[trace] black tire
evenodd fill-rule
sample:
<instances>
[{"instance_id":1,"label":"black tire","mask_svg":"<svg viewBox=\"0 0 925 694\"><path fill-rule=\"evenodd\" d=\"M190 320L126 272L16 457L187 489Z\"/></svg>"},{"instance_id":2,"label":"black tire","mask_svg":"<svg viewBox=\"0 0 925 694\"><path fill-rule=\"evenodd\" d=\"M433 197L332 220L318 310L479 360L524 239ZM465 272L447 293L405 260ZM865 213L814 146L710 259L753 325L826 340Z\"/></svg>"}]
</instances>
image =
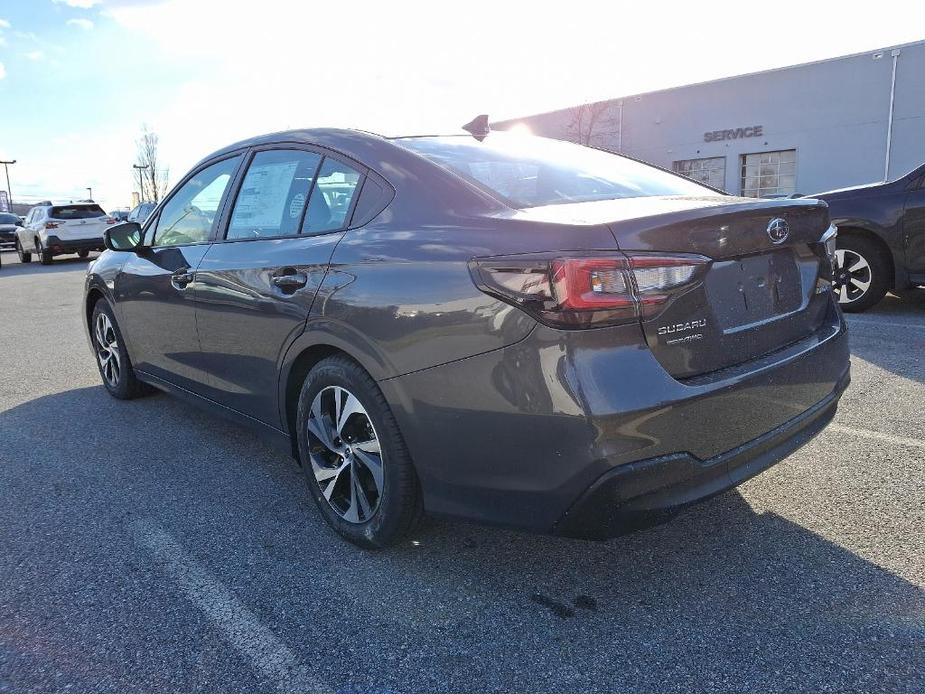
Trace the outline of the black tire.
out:
<instances>
[{"instance_id":1,"label":"black tire","mask_svg":"<svg viewBox=\"0 0 925 694\"><path fill-rule=\"evenodd\" d=\"M50 250L44 248L40 239L36 239L35 246L36 244L36 254L39 258L42 265L48 265L52 264L53 256Z\"/></svg>"},{"instance_id":2,"label":"black tire","mask_svg":"<svg viewBox=\"0 0 925 694\"><path fill-rule=\"evenodd\" d=\"M25 252L22 248L22 246L19 239L17 238L15 243L16 249L17 254L21 263L30 263L32 259L32 255L31 252Z\"/></svg>"},{"instance_id":3,"label":"black tire","mask_svg":"<svg viewBox=\"0 0 925 694\"><path fill-rule=\"evenodd\" d=\"M91 340L94 350L94 357L104 386L109 394L116 398L126 400L137 398L154 390L136 378L131 362L125 349L123 338L113 313L108 303L101 298L95 305L91 317L90 330ZM115 349L118 353L119 369L119 378L112 382L104 369L99 356L100 348L97 326L101 314L105 315L111 325L117 345Z\"/></svg>"},{"instance_id":4,"label":"black tire","mask_svg":"<svg viewBox=\"0 0 925 694\"><path fill-rule=\"evenodd\" d=\"M82 259L84 259L88 258L89 254L89 250L81 250L77 252L78 257Z\"/></svg>"},{"instance_id":5,"label":"black tire","mask_svg":"<svg viewBox=\"0 0 925 694\"><path fill-rule=\"evenodd\" d=\"M320 361L307 376L300 393L296 421L299 455L311 493L322 515L329 525L348 541L367 549L380 549L398 542L418 525L423 515L423 505L418 478L400 430L389 406L374 380L355 362L345 356L333 356ZM325 463L323 456L332 456L331 450L319 444L320 440L310 436L308 427L313 403L322 391L340 393L336 388L344 389L356 398L363 410L361 415L373 429L367 429L376 439L380 453L382 488L379 492L377 505L368 518L351 521L326 498L314 471L313 462ZM347 484L353 484L355 467L361 471L368 469L351 462ZM332 487L338 484L339 476L330 483ZM345 455L350 456L350 450L347 446ZM349 435L343 437L349 444ZM343 468L345 458L340 458ZM361 446L355 444L354 451Z\"/></svg>"},{"instance_id":6,"label":"black tire","mask_svg":"<svg viewBox=\"0 0 925 694\"><path fill-rule=\"evenodd\" d=\"M892 286L892 272L890 260L877 243L865 237L852 234L838 236L837 242L837 255L846 257L845 268L835 267L836 285L839 289L839 304L844 312L862 312L879 303ZM855 266L851 261L861 259L866 266L853 273L849 272L849 268ZM853 281L862 283L868 283L867 288L861 291ZM843 300L841 295L848 286L848 299Z\"/></svg>"}]
</instances>

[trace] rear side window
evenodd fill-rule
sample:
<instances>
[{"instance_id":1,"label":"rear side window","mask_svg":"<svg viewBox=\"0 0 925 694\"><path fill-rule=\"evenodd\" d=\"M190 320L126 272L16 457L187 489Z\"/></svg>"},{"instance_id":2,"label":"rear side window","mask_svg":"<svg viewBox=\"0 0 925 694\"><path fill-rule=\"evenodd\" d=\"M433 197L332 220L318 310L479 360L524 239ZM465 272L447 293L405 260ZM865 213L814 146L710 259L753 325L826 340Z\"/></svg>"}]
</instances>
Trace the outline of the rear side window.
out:
<instances>
[{"instance_id":1,"label":"rear side window","mask_svg":"<svg viewBox=\"0 0 925 694\"><path fill-rule=\"evenodd\" d=\"M50 211L50 218L54 219L65 220L83 219L94 218L105 216L104 211L97 205L67 205L65 206L53 206Z\"/></svg>"},{"instance_id":2,"label":"rear side window","mask_svg":"<svg viewBox=\"0 0 925 694\"><path fill-rule=\"evenodd\" d=\"M198 172L178 189L164 205L157 222L154 240L154 246L173 246L204 242L208 240L226 190L241 160L239 155L218 162Z\"/></svg>"},{"instance_id":3,"label":"rear side window","mask_svg":"<svg viewBox=\"0 0 925 694\"><path fill-rule=\"evenodd\" d=\"M18 224L19 218L12 214L4 213L0 213L0 224Z\"/></svg>"},{"instance_id":4,"label":"rear side window","mask_svg":"<svg viewBox=\"0 0 925 694\"><path fill-rule=\"evenodd\" d=\"M615 154L556 140L501 132L490 134L481 142L469 136L403 138L395 139L396 143L418 153L469 181L515 208L523 208L556 204L622 198L670 195L716 196L720 193L679 176Z\"/></svg>"},{"instance_id":5,"label":"rear side window","mask_svg":"<svg viewBox=\"0 0 925 694\"><path fill-rule=\"evenodd\" d=\"M392 192L386 185L377 180L373 174L368 174L363 183L352 217L351 226L356 227L363 226L377 217L385 208L391 200Z\"/></svg>"},{"instance_id":6,"label":"rear side window","mask_svg":"<svg viewBox=\"0 0 925 694\"><path fill-rule=\"evenodd\" d=\"M295 150L270 150L257 153L250 164L236 200L226 238L231 239L291 236L299 233L312 185L322 157L317 153Z\"/></svg>"},{"instance_id":7,"label":"rear side window","mask_svg":"<svg viewBox=\"0 0 925 694\"><path fill-rule=\"evenodd\" d=\"M302 233L311 234L340 229L346 226L347 216L351 208L361 174L355 169L335 159L328 157L323 162L310 198L309 204L302 229Z\"/></svg>"}]
</instances>

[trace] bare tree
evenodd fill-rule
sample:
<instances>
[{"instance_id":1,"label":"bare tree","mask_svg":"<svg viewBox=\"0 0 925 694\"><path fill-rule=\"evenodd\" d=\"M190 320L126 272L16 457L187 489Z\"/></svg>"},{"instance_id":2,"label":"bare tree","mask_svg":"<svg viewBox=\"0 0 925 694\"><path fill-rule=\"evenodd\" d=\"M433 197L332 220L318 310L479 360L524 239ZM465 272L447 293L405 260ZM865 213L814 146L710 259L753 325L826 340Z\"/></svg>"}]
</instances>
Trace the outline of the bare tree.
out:
<instances>
[{"instance_id":1,"label":"bare tree","mask_svg":"<svg viewBox=\"0 0 925 694\"><path fill-rule=\"evenodd\" d=\"M607 101L582 104L569 109L570 120L567 127L570 140L586 146L590 145L614 150L618 149L616 141L620 117L614 102Z\"/></svg>"},{"instance_id":2,"label":"bare tree","mask_svg":"<svg viewBox=\"0 0 925 694\"><path fill-rule=\"evenodd\" d=\"M137 147L137 165L145 168L141 169L141 179L142 189L140 193L142 200L157 202L166 194L169 172L169 168L159 168L158 153L159 138L157 134L149 129L148 125L142 124L142 136L136 141Z\"/></svg>"}]
</instances>

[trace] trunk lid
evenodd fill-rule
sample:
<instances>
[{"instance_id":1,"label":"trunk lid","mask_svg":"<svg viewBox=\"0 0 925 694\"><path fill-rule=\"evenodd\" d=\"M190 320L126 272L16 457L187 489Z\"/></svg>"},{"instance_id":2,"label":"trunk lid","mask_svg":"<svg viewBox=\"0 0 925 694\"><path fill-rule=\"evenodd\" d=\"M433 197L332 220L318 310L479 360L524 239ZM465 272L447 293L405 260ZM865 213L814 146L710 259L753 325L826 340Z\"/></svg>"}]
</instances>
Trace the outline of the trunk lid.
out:
<instances>
[{"instance_id":1,"label":"trunk lid","mask_svg":"<svg viewBox=\"0 0 925 694\"><path fill-rule=\"evenodd\" d=\"M97 205L92 203L86 204L72 203L65 205L55 205L50 210L47 222L56 226L48 229L49 233L55 235L64 240L71 240L97 238L101 238L108 224L105 212Z\"/></svg>"},{"instance_id":2,"label":"trunk lid","mask_svg":"<svg viewBox=\"0 0 925 694\"><path fill-rule=\"evenodd\" d=\"M713 260L702 282L673 299L656 317L641 322L648 346L667 371L677 378L690 377L731 366L756 358L808 336L823 324L830 304L827 259L820 240L830 224L826 204L815 200L762 200L728 197L720 198L636 199L619 221L609 223L621 251L697 253Z\"/></svg>"},{"instance_id":3,"label":"trunk lid","mask_svg":"<svg viewBox=\"0 0 925 694\"><path fill-rule=\"evenodd\" d=\"M96 238L102 238L104 232L108 225L106 221L106 216L101 218L96 218L65 220L52 219L51 222L57 225L57 228L49 229L49 233L57 236L63 240L72 240Z\"/></svg>"}]
</instances>

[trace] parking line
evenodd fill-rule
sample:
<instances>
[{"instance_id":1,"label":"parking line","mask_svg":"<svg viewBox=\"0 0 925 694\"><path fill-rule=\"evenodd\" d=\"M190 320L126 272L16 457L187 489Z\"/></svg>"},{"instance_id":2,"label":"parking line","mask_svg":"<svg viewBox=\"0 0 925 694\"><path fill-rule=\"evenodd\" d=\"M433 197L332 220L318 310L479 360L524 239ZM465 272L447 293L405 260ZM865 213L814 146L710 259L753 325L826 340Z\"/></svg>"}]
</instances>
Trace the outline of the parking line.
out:
<instances>
[{"instance_id":1,"label":"parking line","mask_svg":"<svg viewBox=\"0 0 925 694\"><path fill-rule=\"evenodd\" d=\"M254 668L275 683L280 692L331 693L332 689L312 677L293 652L276 637L233 593L188 555L170 535L156 525L136 520L130 526L136 541L152 552L163 570L176 581L187 598L208 616L230 644L251 663Z\"/></svg>"},{"instance_id":2,"label":"parking line","mask_svg":"<svg viewBox=\"0 0 925 694\"><path fill-rule=\"evenodd\" d=\"M925 449L925 440L908 437L902 437L870 430L836 424L829 424L825 431L830 432L843 433L859 437L905 446Z\"/></svg>"}]
</instances>

